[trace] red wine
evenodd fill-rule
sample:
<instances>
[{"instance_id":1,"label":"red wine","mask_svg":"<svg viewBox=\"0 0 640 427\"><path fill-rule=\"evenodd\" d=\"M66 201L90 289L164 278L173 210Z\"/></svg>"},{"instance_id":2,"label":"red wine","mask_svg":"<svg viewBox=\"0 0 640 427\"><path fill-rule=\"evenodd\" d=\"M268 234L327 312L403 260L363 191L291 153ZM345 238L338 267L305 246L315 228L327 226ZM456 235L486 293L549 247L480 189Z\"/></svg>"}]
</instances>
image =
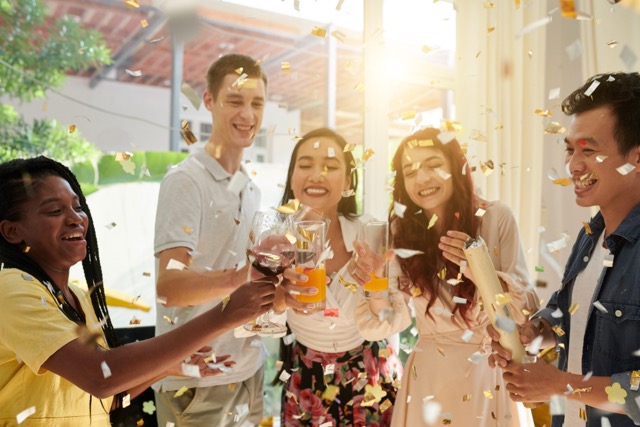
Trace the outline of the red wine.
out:
<instances>
[{"instance_id":1,"label":"red wine","mask_svg":"<svg viewBox=\"0 0 640 427\"><path fill-rule=\"evenodd\" d=\"M293 261L294 253L293 251L283 251L279 254L264 252L256 252L248 250L248 255L254 258L251 266L266 276L275 276L283 273L286 269L290 267Z\"/></svg>"}]
</instances>

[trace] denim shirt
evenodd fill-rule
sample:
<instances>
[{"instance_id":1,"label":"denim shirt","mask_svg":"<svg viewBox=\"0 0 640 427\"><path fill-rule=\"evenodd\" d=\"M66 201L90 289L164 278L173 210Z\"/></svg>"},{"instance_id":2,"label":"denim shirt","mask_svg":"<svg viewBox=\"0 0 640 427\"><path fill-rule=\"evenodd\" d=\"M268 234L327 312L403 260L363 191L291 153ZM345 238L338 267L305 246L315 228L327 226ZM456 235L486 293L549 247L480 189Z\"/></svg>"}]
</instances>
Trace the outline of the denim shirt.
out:
<instances>
[{"instance_id":1,"label":"denim shirt","mask_svg":"<svg viewBox=\"0 0 640 427\"><path fill-rule=\"evenodd\" d=\"M635 399L640 399L640 391L631 391L630 386L631 371L640 370L640 357L633 354L640 348L640 205L636 205L617 228L604 240L613 257L613 267L604 267L599 277L592 277L597 283L589 310L583 346L582 371L572 373L585 375L590 372L595 376L611 376L611 384L618 382L627 393L624 406L626 415L612 413L587 406L587 426L595 427L601 425L601 417L606 416L612 425L617 427L640 425L640 409ZM574 245L563 276L561 289L554 293L547 306L535 316L545 319L552 326L559 325L566 334L557 337L560 355L558 368L567 370L571 317L568 311L576 277L586 266L605 226L603 216L599 213L590 221L591 235L582 229ZM561 427L564 417L554 415L552 426ZM550 314L559 308L563 315L558 319ZM598 300L605 310L598 309L592 304Z\"/></svg>"}]
</instances>

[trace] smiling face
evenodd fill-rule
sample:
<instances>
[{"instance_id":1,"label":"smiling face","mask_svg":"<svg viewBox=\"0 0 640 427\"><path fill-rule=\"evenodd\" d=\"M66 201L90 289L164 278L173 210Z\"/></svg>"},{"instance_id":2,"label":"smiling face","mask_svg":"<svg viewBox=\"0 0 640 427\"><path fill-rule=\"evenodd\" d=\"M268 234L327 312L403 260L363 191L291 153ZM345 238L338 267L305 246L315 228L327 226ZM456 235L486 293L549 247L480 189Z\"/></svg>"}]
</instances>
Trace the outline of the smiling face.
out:
<instances>
[{"instance_id":1,"label":"smiling face","mask_svg":"<svg viewBox=\"0 0 640 427\"><path fill-rule=\"evenodd\" d=\"M266 94L264 81L260 78L252 78L256 83L255 87L241 87L237 84L233 86L239 76L234 73L226 75L217 94L213 95L207 90L204 95L204 103L207 109L212 112L213 128L213 133L210 140L216 144L224 146L225 150L238 151L250 146L260 128L263 116Z\"/></svg>"},{"instance_id":2,"label":"smiling face","mask_svg":"<svg viewBox=\"0 0 640 427\"><path fill-rule=\"evenodd\" d=\"M577 114L573 117L565 139L566 149L565 164L575 185L574 191L577 205L585 207L599 206L606 220L609 212L623 213L623 218L640 200L640 175L636 169L624 175L616 169L628 163L637 168L640 155L640 149L634 149L626 156L620 155L614 133L615 117L608 106L604 106Z\"/></svg>"},{"instance_id":3,"label":"smiling face","mask_svg":"<svg viewBox=\"0 0 640 427\"><path fill-rule=\"evenodd\" d=\"M57 282L57 278L68 276L69 268L86 257L86 233L88 226L88 218L80 206L79 200L67 181L58 176L48 176L40 179L33 189L33 195L20 208L21 213L19 219L14 221L4 220L0 225L3 236L8 242L28 248L27 255L37 263Z\"/></svg>"},{"instance_id":4,"label":"smiling face","mask_svg":"<svg viewBox=\"0 0 640 427\"><path fill-rule=\"evenodd\" d=\"M402 159L402 172L404 179L405 190L412 202L422 209L424 214L430 218L435 212L441 219L444 215L446 206L453 194L451 163L440 149L429 147L414 147L405 149Z\"/></svg>"},{"instance_id":5,"label":"smiling face","mask_svg":"<svg viewBox=\"0 0 640 427\"><path fill-rule=\"evenodd\" d=\"M295 164L291 178L291 188L295 198L305 205L329 215L334 215L342 198L342 193L350 188L350 179L347 175L347 166L344 159L343 148L330 137L322 136L315 138L311 138L300 145L294 160Z\"/></svg>"}]
</instances>

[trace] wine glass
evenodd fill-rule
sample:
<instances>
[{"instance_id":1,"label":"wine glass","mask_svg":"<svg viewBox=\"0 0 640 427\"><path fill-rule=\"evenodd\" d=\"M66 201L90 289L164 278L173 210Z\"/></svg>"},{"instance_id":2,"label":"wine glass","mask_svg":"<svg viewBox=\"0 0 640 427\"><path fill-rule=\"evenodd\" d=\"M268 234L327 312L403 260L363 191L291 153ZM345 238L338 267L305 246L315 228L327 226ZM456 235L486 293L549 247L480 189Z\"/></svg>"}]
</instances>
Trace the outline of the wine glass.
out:
<instances>
[{"instance_id":1,"label":"wine glass","mask_svg":"<svg viewBox=\"0 0 640 427\"><path fill-rule=\"evenodd\" d=\"M276 276L282 273L293 264L295 253L295 248L287 236L289 229L288 215L274 211L272 212L256 212L252 221L247 250L248 258L254 268L265 276ZM287 330L285 325L272 322L273 311L269 310L255 320L244 325L244 329L262 336L285 334Z\"/></svg>"}]
</instances>

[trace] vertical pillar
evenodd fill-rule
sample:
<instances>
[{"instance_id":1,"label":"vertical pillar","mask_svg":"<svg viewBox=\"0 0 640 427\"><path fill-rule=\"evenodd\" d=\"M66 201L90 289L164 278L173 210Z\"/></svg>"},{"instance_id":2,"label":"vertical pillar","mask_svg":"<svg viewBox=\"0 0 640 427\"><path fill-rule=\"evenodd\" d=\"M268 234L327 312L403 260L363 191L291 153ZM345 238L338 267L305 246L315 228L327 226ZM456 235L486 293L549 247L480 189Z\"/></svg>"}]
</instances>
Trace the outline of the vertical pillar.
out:
<instances>
[{"instance_id":1,"label":"vertical pillar","mask_svg":"<svg viewBox=\"0 0 640 427\"><path fill-rule=\"evenodd\" d=\"M172 63L171 86L170 109L170 151L179 151L180 141L180 129L181 125L180 120L180 98L183 75L184 42L182 37L177 30L172 32Z\"/></svg>"},{"instance_id":2,"label":"vertical pillar","mask_svg":"<svg viewBox=\"0 0 640 427\"><path fill-rule=\"evenodd\" d=\"M337 75L337 44L335 38L330 35L333 28L333 24L330 24L327 30L328 35L326 39L327 41L327 68L326 91L326 101L325 126L335 129L336 125L336 119Z\"/></svg>"},{"instance_id":3,"label":"vertical pillar","mask_svg":"<svg viewBox=\"0 0 640 427\"><path fill-rule=\"evenodd\" d=\"M384 80L384 74L380 71L385 69L383 29L383 8L384 0L363 0L364 18L364 47L363 51L364 59L364 149L371 148L376 152L365 164L364 177L364 211L379 219L383 219L387 217L390 201L390 195L385 189L385 181L389 171L388 134L389 125L388 120L389 100L388 85Z\"/></svg>"}]
</instances>

